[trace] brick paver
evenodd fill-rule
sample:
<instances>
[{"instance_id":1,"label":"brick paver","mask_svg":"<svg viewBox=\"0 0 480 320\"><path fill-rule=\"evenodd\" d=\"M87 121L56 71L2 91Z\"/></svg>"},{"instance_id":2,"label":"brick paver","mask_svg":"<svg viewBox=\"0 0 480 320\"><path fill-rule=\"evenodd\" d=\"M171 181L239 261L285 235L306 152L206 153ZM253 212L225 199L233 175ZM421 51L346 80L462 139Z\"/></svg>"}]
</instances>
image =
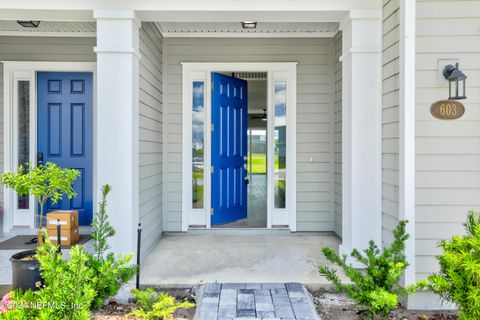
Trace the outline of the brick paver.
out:
<instances>
[{"instance_id":1,"label":"brick paver","mask_svg":"<svg viewBox=\"0 0 480 320\"><path fill-rule=\"evenodd\" d=\"M195 316L195 320L247 320L252 319L275 320L320 320L310 296L302 285L298 283L229 283L222 284L216 283L211 283L203 286L200 291L199 301L197 301L197 312Z\"/></svg>"}]
</instances>

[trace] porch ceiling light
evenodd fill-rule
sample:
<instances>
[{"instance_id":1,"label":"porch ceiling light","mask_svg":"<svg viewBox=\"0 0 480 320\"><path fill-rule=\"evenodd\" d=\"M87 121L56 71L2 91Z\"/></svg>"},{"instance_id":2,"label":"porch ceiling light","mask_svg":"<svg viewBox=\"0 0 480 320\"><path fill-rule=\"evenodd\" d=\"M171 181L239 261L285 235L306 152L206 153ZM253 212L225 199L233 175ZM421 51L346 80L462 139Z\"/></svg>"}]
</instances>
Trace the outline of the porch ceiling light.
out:
<instances>
[{"instance_id":1,"label":"porch ceiling light","mask_svg":"<svg viewBox=\"0 0 480 320\"><path fill-rule=\"evenodd\" d=\"M244 29L255 29L257 25L257 22L251 21L244 21L242 22L241 22L243 30Z\"/></svg>"},{"instance_id":2,"label":"porch ceiling light","mask_svg":"<svg viewBox=\"0 0 480 320\"><path fill-rule=\"evenodd\" d=\"M448 65L444 67L443 73L444 77L449 81L449 100L461 100L466 99L466 88L465 84L467 76L459 69L459 63L456 63L456 66Z\"/></svg>"},{"instance_id":3,"label":"porch ceiling light","mask_svg":"<svg viewBox=\"0 0 480 320\"><path fill-rule=\"evenodd\" d=\"M17 20L17 23L21 25L22 27L27 28L37 28L39 25L41 21L25 20Z\"/></svg>"}]
</instances>

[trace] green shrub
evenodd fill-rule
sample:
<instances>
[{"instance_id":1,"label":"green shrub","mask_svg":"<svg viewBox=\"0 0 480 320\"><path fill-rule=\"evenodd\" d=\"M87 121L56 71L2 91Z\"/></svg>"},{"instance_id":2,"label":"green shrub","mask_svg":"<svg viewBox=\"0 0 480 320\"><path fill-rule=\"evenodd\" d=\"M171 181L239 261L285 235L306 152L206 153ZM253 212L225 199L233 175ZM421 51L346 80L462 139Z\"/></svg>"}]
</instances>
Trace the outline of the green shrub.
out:
<instances>
[{"instance_id":1,"label":"green shrub","mask_svg":"<svg viewBox=\"0 0 480 320\"><path fill-rule=\"evenodd\" d=\"M63 260L61 254L58 253L58 246L53 245L43 230L46 239L44 245L36 250L44 285L36 292L28 291L24 293L18 290L11 294L14 308L0 314L0 319L62 319L74 320L89 319L91 315L91 310L102 306L105 299L116 294L123 283L131 279L136 272L136 267L130 264L133 255L116 255L112 253L104 254L108 249L108 238L114 234L114 230L108 222L108 216L105 211L106 199L110 187L105 185L102 189L103 198L99 205L101 211L94 220L93 225L95 242L93 254L87 253L81 245L72 246L69 260ZM33 305L33 308L21 308L25 305Z\"/></svg>"},{"instance_id":2,"label":"green shrub","mask_svg":"<svg viewBox=\"0 0 480 320\"><path fill-rule=\"evenodd\" d=\"M400 221L397 227L393 230L394 240L390 247L386 247L381 251L373 241L369 241L369 247L361 253L356 249L352 250L350 257L364 267L360 270L351 264L347 263L347 255L339 256L334 249L325 246L322 250L326 258L331 262L343 268L346 274L352 283L350 284L343 284L337 274L335 269L327 266L321 266L319 269L320 273L328 279L332 283L335 290L339 292L344 292L359 305L368 308L368 317L372 318L388 316L392 310L398 306L398 302L399 296L404 296L414 292L421 284L403 287L398 284L404 271L409 266L404 253L405 247L405 243L409 236L406 232L406 227L407 221Z\"/></svg>"},{"instance_id":3,"label":"green shrub","mask_svg":"<svg viewBox=\"0 0 480 320\"><path fill-rule=\"evenodd\" d=\"M439 245L443 250L442 254L437 257L441 270L437 273L429 276L429 289L438 294L443 299L454 303L458 306L460 319L467 320L480 319L480 218L478 213L470 211L465 224L466 234L462 236L454 235L450 241L445 240L441 241Z\"/></svg>"},{"instance_id":4,"label":"green shrub","mask_svg":"<svg viewBox=\"0 0 480 320\"><path fill-rule=\"evenodd\" d=\"M19 290L13 292L11 299L14 307L8 311L0 315L0 319L38 319L67 320L85 320L90 318L90 307L95 295L95 291L92 286L93 272L87 265L88 258L88 254L84 251L82 246L73 246L70 252L70 260L63 260L57 251L57 247L51 243L44 230L45 241L43 246L37 249L37 258L40 263L40 269L42 273L43 284L38 291L33 292L30 290L24 293Z\"/></svg>"},{"instance_id":5,"label":"green shrub","mask_svg":"<svg viewBox=\"0 0 480 320\"><path fill-rule=\"evenodd\" d=\"M105 252L106 252L111 248L108 244L108 238L109 238L115 235L115 230L110 224L108 220L108 215L106 211L107 203L106 199L108 195L111 190L111 186L107 184L101 187L102 194L102 198L99 204L99 210L95 215L92 222L92 226L93 230L92 234L93 242L93 247L95 255L98 260L103 260Z\"/></svg>"},{"instance_id":6,"label":"green shrub","mask_svg":"<svg viewBox=\"0 0 480 320\"><path fill-rule=\"evenodd\" d=\"M88 264L94 275L92 281L92 285L95 291L95 295L92 307L93 309L97 309L103 305L105 299L115 295L123 284L129 281L136 274L136 266L132 266L130 263L133 255L116 255L109 253L104 260L99 260L90 254Z\"/></svg>"},{"instance_id":7,"label":"green shrub","mask_svg":"<svg viewBox=\"0 0 480 320\"><path fill-rule=\"evenodd\" d=\"M129 317L136 317L142 319L155 320L153 319L168 320L173 320L173 313L180 308L191 308L196 305L188 301L177 302L175 298L167 294L163 293L157 294L152 288L148 288L145 290L133 290L135 300L137 301L138 307L128 314Z\"/></svg>"},{"instance_id":8,"label":"green shrub","mask_svg":"<svg viewBox=\"0 0 480 320\"><path fill-rule=\"evenodd\" d=\"M38 313L36 310L32 310L31 306L34 306L36 302L33 291L29 290L24 293L20 289L9 292L10 298L8 309L10 310L0 313L0 319L11 320L26 319L24 320L36 319Z\"/></svg>"},{"instance_id":9,"label":"green shrub","mask_svg":"<svg viewBox=\"0 0 480 320\"><path fill-rule=\"evenodd\" d=\"M115 231L108 221L109 217L106 211L107 201L107 197L112 188L108 184L102 187L102 198L99 204L99 210L96 214L92 222L93 233L92 233L94 254L89 256L89 261L88 263L94 274L93 280L93 284L96 294L93 303L93 308L98 308L102 306L105 299L116 294L121 286L132 278L137 271L136 266L129 265L133 255L115 255L112 253L105 254L110 248L108 244L108 239L115 235Z\"/></svg>"},{"instance_id":10,"label":"green shrub","mask_svg":"<svg viewBox=\"0 0 480 320\"><path fill-rule=\"evenodd\" d=\"M93 271L88 266L89 254L85 252L82 246L73 246L70 251L70 260L63 260L57 252L57 246L53 245L49 240L46 240L44 245L38 249L37 258L41 265L40 269L42 273L44 284L43 288L36 293L39 300L46 302L53 302L58 305L66 307L55 308L41 308L39 318L52 319L90 319L90 307L96 294L92 284L94 275Z\"/></svg>"}]
</instances>

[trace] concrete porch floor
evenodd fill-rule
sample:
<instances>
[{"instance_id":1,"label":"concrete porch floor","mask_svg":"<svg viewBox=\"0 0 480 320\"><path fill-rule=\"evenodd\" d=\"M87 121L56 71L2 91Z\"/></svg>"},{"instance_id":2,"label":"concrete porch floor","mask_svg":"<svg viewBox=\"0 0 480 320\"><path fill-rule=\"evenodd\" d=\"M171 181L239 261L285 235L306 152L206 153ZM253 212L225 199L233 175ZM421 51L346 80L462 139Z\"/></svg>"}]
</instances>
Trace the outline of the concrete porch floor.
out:
<instances>
[{"instance_id":1,"label":"concrete porch floor","mask_svg":"<svg viewBox=\"0 0 480 320\"><path fill-rule=\"evenodd\" d=\"M337 249L341 240L335 235L328 233L291 233L287 231L261 230L207 230L203 231L192 231L187 234L168 234L163 237L145 260L141 268L141 285L161 288L188 287L204 283L276 283L297 282L314 289L331 287L325 278L320 276L318 272L318 265L328 263L321 251L322 247L327 245ZM345 279L344 274L340 273L341 279Z\"/></svg>"}]
</instances>

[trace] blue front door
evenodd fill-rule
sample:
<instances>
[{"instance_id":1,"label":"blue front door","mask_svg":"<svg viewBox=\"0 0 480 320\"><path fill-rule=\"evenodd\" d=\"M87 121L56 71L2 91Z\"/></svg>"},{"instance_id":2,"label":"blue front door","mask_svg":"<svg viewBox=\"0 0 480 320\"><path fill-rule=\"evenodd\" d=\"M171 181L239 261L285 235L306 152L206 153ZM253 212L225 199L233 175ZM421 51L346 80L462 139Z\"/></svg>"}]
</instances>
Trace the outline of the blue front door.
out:
<instances>
[{"instance_id":1,"label":"blue front door","mask_svg":"<svg viewBox=\"0 0 480 320\"><path fill-rule=\"evenodd\" d=\"M92 137L93 127L93 88L92 73L68 72L38 72L37 77L37 162L52 162L64 168L74 168L80 171L80 175L75 182L74 186L77 196L71 199L65 197L56 204L48 203L46 207L46 212L54 210L79 210L79 225L87 225L91 224L93 205L92 201L93 175L93 141Z\"/></svg>"},{"instance_id":2,"label":"blue front door","mask_svg":"<svg viewBox=\"0 0 480 320\"><path fill-rule=\"evenodd\" d=\"M246 170L248 117L247 110L247 81L212 72L212 161L212 190L211 197L213 213L211 220L212 225L233 222L247 217L247 174Z\"/></svg>"}]
</instances>

